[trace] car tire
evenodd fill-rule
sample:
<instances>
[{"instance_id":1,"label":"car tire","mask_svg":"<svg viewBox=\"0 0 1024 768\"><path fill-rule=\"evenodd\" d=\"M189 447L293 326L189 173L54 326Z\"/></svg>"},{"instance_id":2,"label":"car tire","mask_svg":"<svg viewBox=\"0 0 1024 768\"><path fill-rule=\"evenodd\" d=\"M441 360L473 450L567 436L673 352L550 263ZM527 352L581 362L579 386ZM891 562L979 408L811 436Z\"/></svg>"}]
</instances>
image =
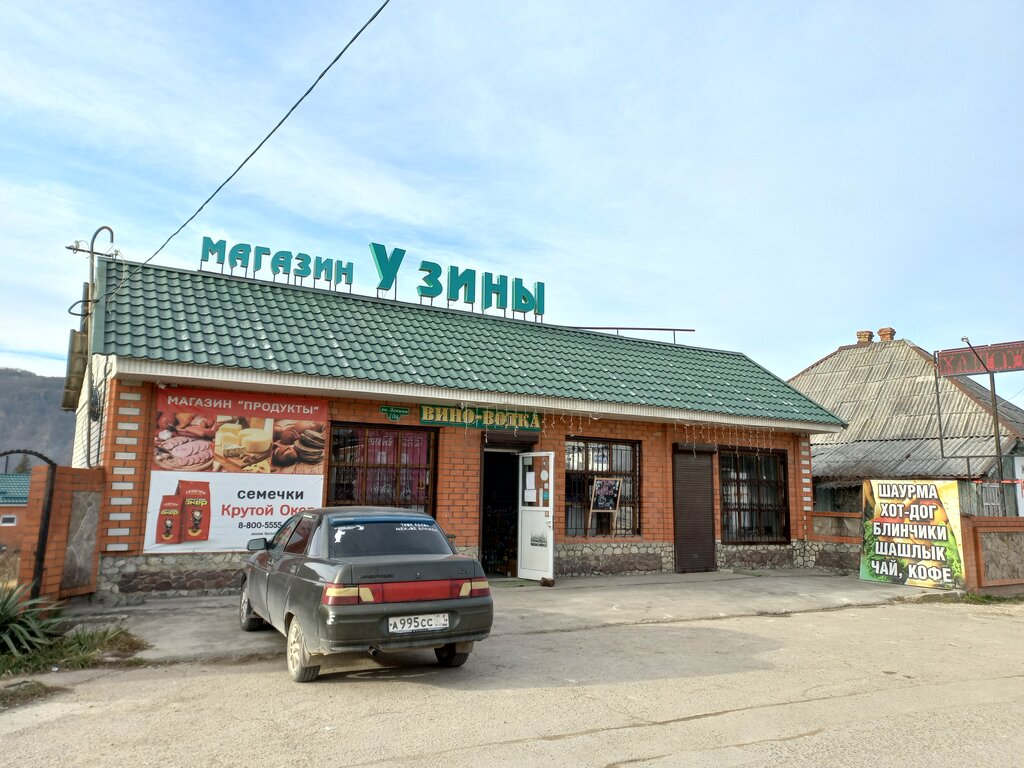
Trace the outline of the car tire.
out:
<instances>
[{"instance_id":1,"label":"car tire","mask_svg":"<svg viewBox=\"0 0 1024 768\"><path fill-rule=\"evenodd\" d=\"M293 617L289 623L286 646L286 660L289 673L293 681L301 683L310 682L318 677L320 669L319 665L309 665L310 658L305 646L304 636L298 619Z\"/></svg>"},{"instance_id":2,"label":"car tire","mask_svg":"<svg viewBox=\"0 0 1024 768\"><path fill-rule=\"evenodd\" d=\"M241 585L241 589L239 611L240 626L242 630L248 632L257 630L263 627L264 623L263 619L253 613L249 599L248 581L244 580Z\"/></svg>"},{"instance_id":3,"label":"car tire","mask_svg":"<svg viewBox=\"0 0 1024 768\"><path fill-rule=\"evenodd\" d=\"M469 657L470 653L460 653L456 652L454 643L449 643L439 648L435 648L435 655L440 666L450 668L459 667L465 664Z\"/></svg>"}]
</instances>

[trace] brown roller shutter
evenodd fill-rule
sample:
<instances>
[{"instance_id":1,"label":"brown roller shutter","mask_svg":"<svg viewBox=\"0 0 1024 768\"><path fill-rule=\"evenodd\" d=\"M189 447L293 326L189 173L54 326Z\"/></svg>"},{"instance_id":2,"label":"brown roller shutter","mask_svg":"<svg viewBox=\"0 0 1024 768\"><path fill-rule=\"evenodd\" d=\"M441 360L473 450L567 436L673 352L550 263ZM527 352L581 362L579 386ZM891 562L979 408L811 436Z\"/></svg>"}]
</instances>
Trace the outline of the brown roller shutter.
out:
<instances>
[{"instance_id":1,"label":"brown roller shutter","mask_svg":"<svg viewBox=\"0 0 1024 768\"><path fill-rule=\"evenodd\" d=\"M673 489L675 568L676 573L712 571L716 568L714 535L713 472L712 455L708 453L683 452L673 454Z\"/></svg>"}]
</instances>

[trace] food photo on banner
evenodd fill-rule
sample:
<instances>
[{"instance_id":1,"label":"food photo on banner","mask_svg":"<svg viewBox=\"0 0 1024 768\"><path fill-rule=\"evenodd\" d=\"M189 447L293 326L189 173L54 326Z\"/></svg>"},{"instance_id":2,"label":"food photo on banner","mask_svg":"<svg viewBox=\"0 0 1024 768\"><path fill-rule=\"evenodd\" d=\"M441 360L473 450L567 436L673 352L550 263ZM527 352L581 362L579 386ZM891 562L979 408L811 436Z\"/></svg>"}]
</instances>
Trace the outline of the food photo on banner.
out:
<instances>
[{"instance_id":1,"label":"food photo on banner","mask_svg":"<svg viewBox=\"0 0 1024 768\"><path fill-rule=\"evenodd\" d=\"M327 414L327 401L278 395L161 388L158 394L152 435L153 467L150 477L145 552L243 551L250 538L271 535L288 517L298 511L322 505Z\"/></svg>"},{"instance_id":2,"label":"food photo on banner","mask_svg":"<svg viewBox=\"0 0 1024 768\"><path fill-rule=\"evenodd\" d=\"M860 568L860 579L904 584L913 586L950 589L963 586L962 556L960 547L961 533L958 483L953 481L901 480L865 480L863 488L864 505L862 554Z\"/></svg>"}]
</instances>

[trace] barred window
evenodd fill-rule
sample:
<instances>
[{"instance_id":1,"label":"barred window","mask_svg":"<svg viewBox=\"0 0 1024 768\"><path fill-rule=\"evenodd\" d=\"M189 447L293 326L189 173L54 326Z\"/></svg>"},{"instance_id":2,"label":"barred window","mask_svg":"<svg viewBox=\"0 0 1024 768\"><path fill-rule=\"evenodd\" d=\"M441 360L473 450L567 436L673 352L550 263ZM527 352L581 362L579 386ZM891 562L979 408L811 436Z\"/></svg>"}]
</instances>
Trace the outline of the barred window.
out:
<instances>
[{"instance_id":1,"label":"barred window","mask_svg":"<svg viewBox=\"0 0 1024 768\"><path fill-rule=\"evenodd\" d=\"M575 438L566 441L565 478L566 510L566 536L635 536L641 534L640 501L640 444L632 442L616 442L583 438ZM590 513L590 531L586 530L595 478L621 478L618 510L612 513Z\"/></svg>"},{"instance_id":2,"label":"barred window","mask_svg":"<svg viewBox=\"0 0 1024 768\"><path fill-rule=\"evenodd\" d=\"M789 543L789 512L784 453L760 453L724 450L719 455L722 507L722 542L729 544L756 543Z\"/></svg>"},{"instance_id":3,"label":"barred window","mask_svg":"<svg viewBox=\"0 0 1024 768\"><path fill-rule=\"evenodd\" d=\"M331 458L328 489L328 506L376 505L400 507L434 514L431 487L435 458L435 431L425 430L331 424Z\"/></svg>"}]
</instances>

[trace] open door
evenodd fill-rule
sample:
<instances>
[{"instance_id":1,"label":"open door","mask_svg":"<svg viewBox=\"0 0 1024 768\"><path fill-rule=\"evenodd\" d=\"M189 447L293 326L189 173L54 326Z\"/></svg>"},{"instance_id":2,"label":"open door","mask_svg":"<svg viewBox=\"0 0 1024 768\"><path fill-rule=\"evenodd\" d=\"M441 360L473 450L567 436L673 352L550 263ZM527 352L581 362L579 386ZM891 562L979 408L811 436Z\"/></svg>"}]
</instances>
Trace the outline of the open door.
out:
<instances>
[{"instance_id":1,"label":"open door","mask_svg":"<svg viewBox=\"0 0 1024 768\"><path fill-rule=\"evenodd\" d=\"M549 452L519 454L519 522L518 577L531 580L553 579L553 557L554 553L553 520L554 486L554 452Z\"/></svg>"}]
</instances>

